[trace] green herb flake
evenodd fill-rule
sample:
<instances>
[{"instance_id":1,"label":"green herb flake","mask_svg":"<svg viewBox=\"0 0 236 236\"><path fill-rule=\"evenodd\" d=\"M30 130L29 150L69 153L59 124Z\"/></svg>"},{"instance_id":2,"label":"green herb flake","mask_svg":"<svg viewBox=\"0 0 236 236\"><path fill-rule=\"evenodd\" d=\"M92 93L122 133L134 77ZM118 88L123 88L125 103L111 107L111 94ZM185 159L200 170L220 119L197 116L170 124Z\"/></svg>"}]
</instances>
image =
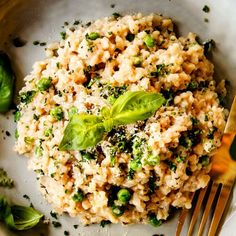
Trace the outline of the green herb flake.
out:
<instances>
[{"instance_id":1,"label":"green herb flake","mask_svg":"<svg viewBox=\"0 0 236 236\"><path fill-rule=\"evenodd\" d=\"M73 225L74 229L77 229L79 226L80 225Z\"/></svg>"},{"instance_id":2,"label":"green herb flake","mask_svg":"<svg viewBox=\"0 0 236 236\"><path fill-rule=\"evenodd\" d=\"M72 196L72 200L76 202L82 202L83 201L85 197L83 191L80 189L78 189L76 193Z\"/></svg>"},{"instance_id":3,"label":"green herb flake","mask_svg":"<svg viewBox=\"0 0 236 236\"><path fill-rule=\"evenodd\" d=\"M58 217L57 213L50 211L50 214L52 218L57 219L58 219Z\"/></svg>"},{"instance_id":4,"label":"green herb flake","mask_svg":"<svg viewBox=\"0 0 236 236\"><path fill-rule=\"evenodd\" d=\"M18 110L14 112L14 122L16 122L20 120L21 116L21 112Z\"/></svg>"},{"instance_id":5,"label":"green herb flake","mask_svg":"<svg viewBox=\"0 0 236 236\"><path fill-rule=\"evenodd\" d=\"M20 99L21 103L28 104L31 102L32 102L34 95L35 97L36 91L32 91L34 90L20 93Z\"/></svg>"},{"instance_id":6,"label":"green herb flake","mask_svg":"<svg viewBox=\"0 0 236 236\"><path fill-rule=\"evenodd\" d=\"M64 231L64 235L67 236L71 235L70 234L69 231Z\"/></svg>"},{"instance_id":7,"label":"green herb flake","mask_svg":"<svg viewBox=\"0 0 236 236\"><path fill-rule=\"evenodd\" d=\"M33 45L35 45L35 46L40 44L41 43L37 40L35 40L34 42L33 40Z\"/></svg>"},{"instance_id":8,"label":"green herb flake","mask_svg":"<svg viewBox=\"0 0 236 236\"><path fill-rule=\"evenodd\" d=\"M60 32L60 34L62 39L65 40L67 36L66 32L62 31L64 32Z\"/></svg>"},{"instance_id":9,"label":"green herb flake","mask_svg":"<svg viewBox=\"0 0 236 236\"><path fill-rule=\"evenodd\" d=\"M26 137L25 136L24 141L27 145L32 145L32 143L33 143L35 139L31 137Z\"/></svg>"},{"instance_id":10,"label":"green herb flake","mask_svg":"<svg viewBox=\"0 0 236 236\"><path fill-rule=\"evenodd\" d=\"M60 228L62 226L60 222L56 221L52 221L53 226L56 228Z\"/></svg>"},{"instance_id":11,"label":"green herb flake","mask_svg":"<svg viewBox=\"0 0 236 236\"><path fill-rule=\"evenodd\" d=\"M108 225L111 224L111 221L107 220L103 220L100 222L100 226L103 228Z\"/></svg>"},{"instance_id":12,"label":"green herb flake","mask_svg":"<svg viewBox=\"0 0 236 236\"><path fill-rule=\"evenodd\" d=\"M53 108L50 112L50 115L55 119L58 121L60 121L64 118L64 114L62 108L58 106L58 107Z\"/></svg>"},{"instance_id":13,"label":"green herb flake","mask_svg":"<svg viewBox=\"0 0 236 236\"><path fill-rule=\"evenodd\" d=\"M118 20L117 19L121 17L121 14L116 12L115 12L111 15L115 18L114 19Z\"/></svg>"},{"instance_id":14,"label":"green herb flake","mask_svg":"<svg viewBox=\"0 0 236 236\"><path fill-rule=\"evenodd\" d=\"M3 170L5 169L0 168L0 187L5 187L12 188L14 185L14 181L10 178L8 176L6 171Z\"/></svg>"},{"instance_id":15,"label":"green herb flake","mask_svg":"<svg viewBox=\"0 0 236 236\"><path fill-rule=\"evenodd\" d=\"M209 6L205 5L204 6L202 9L205 13L209 13L210 11L210 10Z\"/></svg>"},{"instance_id":16,"label":"green herb flake","mask_svg":"<svg viewBox=\"0 0 236 236\"><path fill-rule=\"evenodd\" d=\"M90 32L92 33L86 34L86 39L93 40L95 40L101 37L99 33L95 32Z\"/></svg>"},{"instance_id":17,"label":"green herb flake","mask_svg":"<svg viewBox=\"0 0 236 236\"><path fill-rule=\"evenodd\" d=\"M142 58L138 56L134 56L136 57L133 57L133 65L136 67L138 67L142 65Z\"/></svg>"},{"instance_id":18,"label":"green herb flake","mask_svg":"<svg viewBox=\"0 0 236 236\"><path fill-rule=\"evenodd\" d=\"M154 39L153 39L151 35L146 35L143 39L143 41L148 48L153 48L154 47L156 43Z\"/></svg>"}]
</instances>

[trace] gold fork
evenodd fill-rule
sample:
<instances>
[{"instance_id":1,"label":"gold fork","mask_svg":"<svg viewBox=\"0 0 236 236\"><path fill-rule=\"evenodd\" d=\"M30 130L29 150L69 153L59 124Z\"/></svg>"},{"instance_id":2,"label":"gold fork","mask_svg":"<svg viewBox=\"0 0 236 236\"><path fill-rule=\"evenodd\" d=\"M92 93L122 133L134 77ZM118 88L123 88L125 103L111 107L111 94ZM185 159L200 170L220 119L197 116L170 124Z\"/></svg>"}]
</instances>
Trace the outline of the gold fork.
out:
<instances>
[{"instance_id":1,"label":"gold fork","mask_svg":"<svg viewBox=\"0 0 236 236\"><path fill-rule=\"evenodd\" d=\"M236 176L236 161L232 159L234 153L234 157L236 157L236 135L236 96L233 102L222 139L222 143L220 148L217 151L212 158L212 168L210 172L211 181L209 182L208 186L200 190L192 216L188 231L188 236L192 236L193 230L196 223L197 218L200 213L201 206L207 192L209 193L207 201L202 217L200 225L198 231L197 235L200 236L203 234L205 226L217 192L219 192L218 200L217 201L208 233L208 236L215 236L222 216L226 207ZM177 228L176 231L176 236L180 235L181 231L188 213L188 210L184 209L180 212ZM192 200L194 196L192 193Z\"/></svg>"}]
</instances>

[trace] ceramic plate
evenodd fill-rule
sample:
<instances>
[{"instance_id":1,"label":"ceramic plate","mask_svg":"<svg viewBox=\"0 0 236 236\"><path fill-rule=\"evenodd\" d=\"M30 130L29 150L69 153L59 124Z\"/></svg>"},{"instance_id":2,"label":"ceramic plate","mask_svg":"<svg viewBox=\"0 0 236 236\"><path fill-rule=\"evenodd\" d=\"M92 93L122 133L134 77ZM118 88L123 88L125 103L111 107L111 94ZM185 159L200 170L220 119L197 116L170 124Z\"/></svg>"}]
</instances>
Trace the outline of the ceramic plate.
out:
<instances>
[{"instance_id":1,"label":"ceramic plate","mask_svg":"<svg viewBox=\"0 0 236 236\"><path fill-rule=\"evenodd\" d=\"M92 0L30 0L26 1L22 0L0 0L0 48L8 53L11 57L14 69L17 75L17 91L22 87L24 76L30 72L33 62L44 59L44 47L34 46L32 41L39 40L42 42L51 42L60 38L61 27L65 21L72 22L78 18L84 22L111 15L114 12L119 12L123 14L139 12L146 13L157 12L172 18L176 24L181 34L186 34L190 31L197 33L203 41L209 39L213 39L216 43L216 47L213 54L213 61L215 65L215 78L226 79L230 81L228 104L231 102L236 90L236 43L235 45L236 32L235 28L236 22L236 2L232 0L223 1L193 0ZM34 173L27 170L27 158L20 156L13 152L15 126L12 116L12 111L5 115L0 115L0 166L4 168L15 181L15 188L10 190L0 188L0 193L5 195L15 203L28 205L30 203L23 197L24 193L28 195L35 208L42 212L50 218L50 214L51 208L42 197L38 190ZM78 219L64 215L58 219L62 224L62 228L56 229L50 225L48 226L41 224L34 229L26 232L10 232L0 224L0 236L16 235L53 236L64 235L64 231L68 230L71 235L79 235L88 236L93 235L104 236L108 235L115 236L127 235L144 236L151 236L155 234L163 234L166 236L173 236L175 231L177 220L177 213L169 221L158 228L154 228L150 226L138 225L125 226L117 225L113 225L103 228L97 225L93 225L88 227L79 226L78 229L74 229L73 225L78 223ZM236 190L234 187L229 208L225 217L225 223L221 231L220 235L224 235L231 236L235 235L234 225L236 218L235 208L236 202ZM11 38L18 36L27 42L25 46L17 48L12 45ZM210 13L205 13L202 9L207 4L210 8ZM182 235L186 235L187 228L185 226ZM6 136L6 131L10 131L11 137ZM110 4L116 4L113 9ZM209 22L205 22L206 17Z\"/></svg>"}]
</instances>

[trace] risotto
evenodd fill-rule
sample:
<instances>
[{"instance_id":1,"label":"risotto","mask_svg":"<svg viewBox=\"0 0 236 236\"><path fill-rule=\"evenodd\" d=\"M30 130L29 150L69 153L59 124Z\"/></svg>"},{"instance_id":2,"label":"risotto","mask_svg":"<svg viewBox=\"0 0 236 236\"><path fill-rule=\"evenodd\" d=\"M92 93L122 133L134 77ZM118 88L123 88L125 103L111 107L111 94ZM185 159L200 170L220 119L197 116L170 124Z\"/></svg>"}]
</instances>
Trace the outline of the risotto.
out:
<instances>
[{"instance_id":1,"label":"risotto","mask_svg":"<svg viewBox=\"0 0 236 236\"><path fill-rule=\"evenodd\" d=\"M225 96L226 92L223 80L217 85L213 78L213 64L204 56L204 48L196 40L196 35L189 33L187 37L176 37L171 19L155 14L146 15L136 14L122 17L118 15L97 20L87 27L79 26L75 29L67 29L61 41L49 45L46 50L47 58L34 64L32 72L25 79L25 85L20 92L20 102L17 113L17 140L14 149L20 154L25 154L29 159L29 168L36 172L42 194L58 213L68 212L70 216L78 217L83 224L99 223L103 221L126 224L141 222L157 226L167 219L171 208L191 208L191 193L208 185L211 155L221 144L221 137L225 125L226 111L220 104L220 96ZM159 96L160 103L151 114L145 111L152 103L152 99L143 104L143 100L135 101L137 112L144 111L140 119L130 115L128 121L122 118L118 124L105 122L110 127L105 129L100 117L114 110L117 103L126 96L141 93L148 97L152 95ZM96 131L87 135L91 130L80 117L94 118L93 127ZM79 125L80 130L74 131Z\"/></svg>"}]
</instances>

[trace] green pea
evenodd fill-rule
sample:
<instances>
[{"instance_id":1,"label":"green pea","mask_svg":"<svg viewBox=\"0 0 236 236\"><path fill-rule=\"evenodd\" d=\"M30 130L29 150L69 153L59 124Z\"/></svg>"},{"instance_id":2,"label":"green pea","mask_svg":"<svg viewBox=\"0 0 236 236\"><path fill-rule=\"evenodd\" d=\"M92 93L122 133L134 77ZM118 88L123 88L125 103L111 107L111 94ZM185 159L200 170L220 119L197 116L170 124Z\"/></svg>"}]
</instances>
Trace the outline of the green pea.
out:
<instances>
[{"instance_id":1,"label":"green pea","mask_svg":"<svg viewBox=\"0 0 236 236\"><path fill-rule=\"evenodd\" d=\"M64 114L62 108L60 107L56 107L54 108L50 111L50 115L58 121L62 120L64 118Z\"/></svg>"},{"instance_id":2,"label":"green pea","mask_svg":"<svg viewBox=\"0 0 236 236\"><path fill-rule=\"evenodd\" d=\"M48 78L44 77L42 78L38 81L37 86L39 91L45 91L51 86L52 82L52 78L50 77Z\"/></svg>"},{"instance_id":3,"label":"green pea","mask_svg":"<svg viewBox=\"0 0 236 236\"><path fill-rule=\"evenodd\" d=\"M4 113L8 111L12 103L13 97L13 92L14 82L15 78L13 70L12 71L10 60L7 55L1 52L0 53L0 113Z\"/></svg>"},{"instance_id":4,"label":"green pea","mask_svg":"<svg viewBox=\"0 0 236 236\"><path fill-rule=\"evenodd\" d=\"M143 40L145 44L148 48L151 48L155 46L155 41L150 35L146 35Z\"/></svg>"},{"instance_id":5,"label":"green pea","mask_svg":"<svg viewBox=\"0 0 236 236\"><path fill-rule=\"evenodd\" d=\"M85 196L84 195L83 191L80 189L78 189L77 193L74 194L72 198L73 201L78 202L82 202L83 201Z\"/></svg>"},{"instance_id":6,"label":"green pea","mask_svg":"<svg viewBox=\"0 0 236 236\"><path fill-rule=\"evenodd\" d=\"M129 190L125 189L120 189L117 194L118 199L122 204L126 204L130 199L131 198L131 194L130 194Z\"/></svg>"},{"instance_id":7,"label":"green pea","mask_svg":"<svg viewBox=\"0 0 236 236\"><path fill-rule=\"evenodd\" d=\"M117 216L118 217L122 216L124 213L124 208L122 206L118 206L114 205L112 207L112 211L113 215Z\"/></svg>"},{"instance_id":8,"label":"green pea","mask_svg":"<svg viewBox=\"0 0 236 236\"><path fill-rule=\"evenodd\" d=\"M136 56L133 58L133 65L137 67L140 66L141 66L142 62L142 59L140 57Z\"/></svg>"},{"instance_id":9,"label":"green pea","mask_svg":"<svg viewBox=\"0 0 236 236\"><path fill-rule=\"evenodd\" d=\"M157 227L161 225L162 223L162 221L157 219L156 215L153 213L149 215L149 222L152 226Z\"/></svg>"},{"instance_id":10,"label":"green pea","mask_svg":"<svg viewBox=\"0 0 236 236\"><path fill-rule=\"evenodd\" d=\"M46 130L45 129L44 134L47 138L48 137L52 134L52 128L50 128Z\"/></svg>"},{"instance_id":11,"label":"green pea","mask_svg":"<svg viewBox=\"0 0 236 236\"><path fill-rule=\"evenodd\" d=\"M91 33L86 35L86 38L92 40L97 40L95 39L100 38L100 34L96 32L91 32Z\"/></svg>"}]
</instances>

